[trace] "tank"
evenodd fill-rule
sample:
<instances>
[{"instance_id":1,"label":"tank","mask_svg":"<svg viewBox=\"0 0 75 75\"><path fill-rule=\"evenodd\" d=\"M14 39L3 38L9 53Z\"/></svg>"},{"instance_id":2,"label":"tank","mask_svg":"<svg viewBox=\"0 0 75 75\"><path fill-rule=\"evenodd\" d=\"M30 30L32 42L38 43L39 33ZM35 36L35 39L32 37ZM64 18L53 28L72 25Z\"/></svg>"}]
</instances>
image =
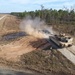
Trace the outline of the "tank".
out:
<instances>
[{"instance_id":1,"label":"tank","mask_svg":"<svg viewBox=\"0 0 75 75\"><path fill-rule=\"evenodd\" d=\"M68 47L73 45L73 38L69 36L67 36L64 34L60 34L58 35L54 35L54 37L50 37L51 41L52 41L57 45L60 47Z\"/></svg>"}]
</instances>

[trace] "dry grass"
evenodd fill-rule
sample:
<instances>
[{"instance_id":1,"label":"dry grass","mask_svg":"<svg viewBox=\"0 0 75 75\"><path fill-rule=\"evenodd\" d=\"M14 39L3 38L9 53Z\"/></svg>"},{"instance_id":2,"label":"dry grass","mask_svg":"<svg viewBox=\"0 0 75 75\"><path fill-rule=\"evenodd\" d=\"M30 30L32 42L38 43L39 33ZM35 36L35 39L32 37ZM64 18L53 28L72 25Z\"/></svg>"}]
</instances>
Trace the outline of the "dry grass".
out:
<instances>
[{"instance_id":1,"label":"dry grass","mask_svg":"<svg viewBox=\"0 0 75 75\"><path fill-rule=\"evenodd\" d=\"M59 32L61 32L69 34L75 36L75 25L54 25L53 28Z\"/></svg>"},{"instance_id":2,"label":"dry grass","mask_svg":"<svg viewBox=\"0 0 75 75\"><path fill-rule=\"evenodd\" d=\"M60 53L56 50L46 50L48 51L44 50L36 50L38 51L34 51L30 53L22 55L21 57L21 61L23 64L23 66L25 66L31 69L33 69L39 71L43 73L57 72L61 72L62 71L64 73L71 73L75 74L74 69L75 71L75 66L74 68L75 65L74 65L69 61Z\"/></svg>"},{"instance_id":3,"label":"dry grass","mask_svg":"<svg viewBox=\"0 0 75 75\"><path fill-rule=\"evenodd\" d=\"M21 56L20 61L15 62L6 60L1 58L0 59L0 64L4 64L3 65L11 67L16 69L23 70L28 69L36 72L41 73L44 75L46 74L47 75L51 75L49 74L54 75L74 75L75 73L75 65L74 65L64 57L61 53L56 50L51 51L53 50L36 50L38 51L29 52L31 53L24 54Z\"/></svg>"}]
</instances>

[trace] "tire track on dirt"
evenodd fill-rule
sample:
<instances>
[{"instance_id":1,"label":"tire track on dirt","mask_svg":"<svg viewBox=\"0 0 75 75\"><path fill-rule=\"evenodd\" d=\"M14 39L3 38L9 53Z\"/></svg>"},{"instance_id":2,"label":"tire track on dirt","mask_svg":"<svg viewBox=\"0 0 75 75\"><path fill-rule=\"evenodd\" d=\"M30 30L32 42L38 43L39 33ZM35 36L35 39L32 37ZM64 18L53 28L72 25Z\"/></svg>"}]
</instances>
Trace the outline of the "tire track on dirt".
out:
<instances>
[{"instance_id":1,"label":"tire track on dirt","mask_svg":"<svg viewBox=\"0 0 75 75\"><path fill-rule=\"evenodd\" d=\"M5 16L0 17L0 21L1 20L7 16L8 15L3 15Z\"/></svg>"},{"instance_id":2,"label":"tire track on dirt","mask_svg":"<svg viewBox=\"0 0 75 75\"><path fill-rule=\"evenodd\" d=\"M62 48L64 49L58 49L59 53L60 52L69 60L74 64L75 64L75 55L68 50L67 48Z\"/></svg>"},{"instance_id":3,"label":"tire track on dirt","mask_svg":"<svg viewBox=\"0 0 75 75\"><path fill-rule=\"evenodd\" d=\"M72 53L75 55L75 46L74 45L68 48L67 49Z\"/></svg>"},{"instance_id":4,"label":"tire track on dirt","mask_svg":"<svg viewBox=\"0 0 75 75\"><path fill-rule=\"evenodd\" d=\"M58 53L56 54L52 49L51 53L52 51L52 57L54 55L57 60L59 61L59 65L63 66L65 68L69 71L70 71L67 66L66 66L64 62L66 61L62 62L62 60L63 60L61 55L60 52L59 53L56 49L55 51ZM53 63L53 60L52 61Z\"/></svg>"}]
</instances>

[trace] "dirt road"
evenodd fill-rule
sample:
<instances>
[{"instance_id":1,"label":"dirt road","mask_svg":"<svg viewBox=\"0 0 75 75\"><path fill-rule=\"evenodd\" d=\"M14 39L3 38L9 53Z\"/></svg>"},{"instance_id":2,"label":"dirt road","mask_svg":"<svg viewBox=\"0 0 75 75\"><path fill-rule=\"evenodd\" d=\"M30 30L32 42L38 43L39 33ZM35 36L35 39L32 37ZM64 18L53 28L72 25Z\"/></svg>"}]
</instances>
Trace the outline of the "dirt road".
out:
<instances>
[{"instance_id":1,"label":"dirt road","mask_svg":"<svg viewBox=\"0 0 75 75\"><path fill-rule=\"evenodd\" d=\"M0 16L0 20L1 20L7 16L5 15L1 17Z\"/></svg>"},{"instance_id":2,"label":"dirt road","mask_svg":"<svg viewBox=\"0 0 75 75\"><path fill-rule=\"evenodd\" d=\"M68 48L64 48L62 49L58 49L59 53L60 52L69 60L74 64L75 64L75 55L73 53L75 52L70 52L68 49L70 48L66 49ZM71 51L75 48L73 48L71 47ZM73 47L75 47L74 45Z\"/></svg>"},{"instance_id":3,"label":"dirt road","mask_svg":"<svg viewBox=\"0 0 75 75\"><path fill-rule=\"evenodd\" d=\"M23 54L30 52L34 50L43 49L51 45L47 42L47 41L43 39L39 39L32 36L26 36L24 37L17 41L17 40L5 45L0 45L0 57L5 58L9 60L13 60L12 59L16 61L17 61L18 58Z\"/></svg>"}]
</instances>

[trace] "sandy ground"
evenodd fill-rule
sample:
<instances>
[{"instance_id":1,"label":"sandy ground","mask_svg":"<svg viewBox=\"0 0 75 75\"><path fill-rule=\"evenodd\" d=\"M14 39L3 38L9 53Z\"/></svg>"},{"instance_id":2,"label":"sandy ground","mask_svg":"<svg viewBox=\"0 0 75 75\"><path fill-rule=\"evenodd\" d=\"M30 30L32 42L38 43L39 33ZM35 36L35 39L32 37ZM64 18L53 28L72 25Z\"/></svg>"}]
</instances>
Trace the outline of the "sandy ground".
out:
<instances>
[{"instance_id":1,"label":"sandy ground","mask_svg":"<svg viewBox=\"0 0 75 75\"><path fill-rule=\"evenodd\" d=\"M5 15L1 17L0 16L0 20L1 20L7 16Z\"/></svg>"},{"instance_id":2,"label":"sandy ground","mask_svg":"<svg viewBox=\"0 0 75 75\"><path fill-rule=\"evenodd\" d=\"M19 27L20 21L17 17L9 15L5 16L1 21L0 19L0 35L3 35L8 33L17 32L19 31Z\"/></svg>"},{"instance_id":3,"label":"sandy ground","mask_svg":"<svg viewBox=\"0 0 75 75\"><path fill-rule=\"evenodd\" d=\"M0 14L0 18L5 15L8 15L6 14Z\"/></svg>"},{"instance_id":4,"label":"sandy ground","mask_svg":"<svg viewBox=\"0 0 75 75\"><path fill-rule=\"evenodd\" d=\"M39 39L32 36L25 36L25 37L23 37L22 39L16 41L11 42L10 44L6 44L6 45L0 45L0 57L8 59L8 60L12 60L13 61L14 60L14 61L17 61L17 60L23 54L33 51L34 50L42 49L45 48L51 45L45 40L44 39ZM44 45L42 46L42 45ZM12 59L14 59L12 60Z\"/></svg>"},{"instance_id":5,"label":"sandy ground","mask_svg":"<svg viewBox=\"0 0 75 75\"><path fill-rule=\"evenodd\" d=\"M28 69L24 70L18 70L5 67L1 66L0 67L0 75L42 75L44 74L37 73L33 71L27 70Z\"/></svg>"},{"instance_id":6,"label":"sandy ground","mask_svg":"<svg viewBox=\"0 0 75 75\"><path fill-rule=\"evenodd\" d=\"M19 61L20 56L23 56L21 55L26 54L33 51L34 50L40 50L41 49L42 50L47 47L51 46L50 43L49 43L44 39L39 39L32 36L23 36L25 37L21 37L21 39L16 40L16 39L10 42L8 42L12 39L9 40L9 38L8 40L4 39L3 38L3 44L0 44L0 58L5 59L3 60L13 61L14 62ZM20 20L18 19L14 16L9 15L7 16L0 21L0 36L1 36L5 35L8 39L7 35L5 34L11 33L18 32L21 30L19 28ZM74 47L75 49L74 45L72 49L71 47L68 49L65 48L63 49L58 50L66 57L68 58L64 60L70 59L69 60L71 61L75 63L75 62L74 58L75 60L74 52L75 54L75 50ZM5 75L5 74L9 75L7 74L14 75L24 75L22 74L26 75L24 74L28 75L26 74L30 75L31 74L27 73L23 74L25 73L21 73L14 71L7 69L9 70L5 69L2 69L1 67L0 71L0 75ZM64 62L60 59L62 58L59 59L59 56L57 59L58 59L58 61ZM54 56L53 54L53 57L57 57L57 55ZM2 40L0 40L1 43L2 41ZM64 67L64 64L62 63L63 65ZM5 42L6 40L6 44Z\"/></svg>"}]
</instances>

